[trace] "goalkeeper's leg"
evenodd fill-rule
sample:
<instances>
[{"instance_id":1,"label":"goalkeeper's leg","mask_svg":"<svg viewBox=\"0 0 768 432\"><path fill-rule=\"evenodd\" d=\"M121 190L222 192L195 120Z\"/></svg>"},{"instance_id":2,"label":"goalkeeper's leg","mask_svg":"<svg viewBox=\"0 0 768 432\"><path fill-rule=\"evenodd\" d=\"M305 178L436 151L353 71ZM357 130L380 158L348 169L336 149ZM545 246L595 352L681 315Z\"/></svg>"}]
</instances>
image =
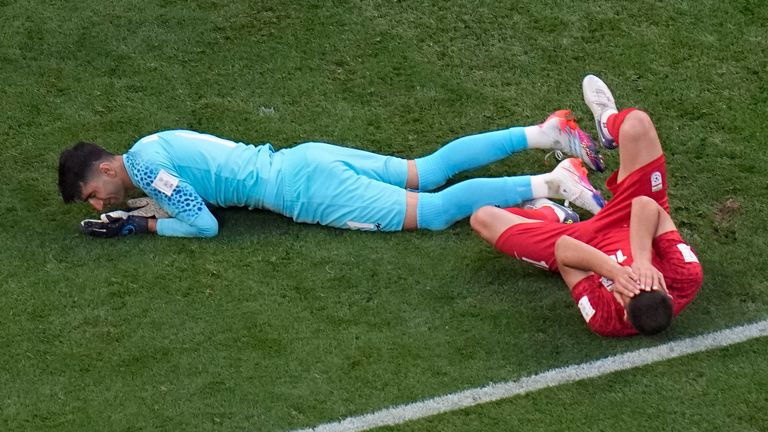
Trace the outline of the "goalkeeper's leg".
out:
<instances>
[{"instance_id":1,"label":"goalkeeper's leg","mask_svg":"<svg viewBox=\"0 0 768 432\"><path fill-rule=\"evenodd\" d=\"M555 151L559 158L566 154L580 158L589 168L603 172L604 164L593 140L579 128L570 111L560 110L549 116L543 123L525 127L518 127L466 136L452 141L429 155L409 162L408 188L423 191L430 191L442 185L454 175L460 172L481 167L527 149L546 149Z\"/></svg>"}]
</instances>

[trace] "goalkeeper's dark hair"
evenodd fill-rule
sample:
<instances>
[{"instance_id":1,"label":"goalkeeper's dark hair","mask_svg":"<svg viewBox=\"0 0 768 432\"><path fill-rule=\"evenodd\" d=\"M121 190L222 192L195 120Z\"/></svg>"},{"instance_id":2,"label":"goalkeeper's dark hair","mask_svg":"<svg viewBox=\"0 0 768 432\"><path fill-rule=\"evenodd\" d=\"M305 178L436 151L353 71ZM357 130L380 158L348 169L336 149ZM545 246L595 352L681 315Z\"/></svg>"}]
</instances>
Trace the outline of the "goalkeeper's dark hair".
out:
<instances>
[{"instance_id":1,"label":"goalkeeper's dark hair","mask_svg":"<svg viewBox=\"0 0 768 432\"><path fill-rule=\"evenodd\" d=\"M653 291L643 291L631 299L627 307L627 311L629 320L638 332L644 335L654 335L666 329L671 323L673 316L673 307L670 297L663 291L655 290Z\"/></svg>"},{"instance_id":2,"label":"goalkeeper's dark hair","mask_svg":"<svg viewBox=\"0 0 768 432\"><path fill-rule=\"evenodd\" d=\"M72 147L61 152L59 160L59 173L58 184L59 190L65 203L70 203L76 201L81 200L83 183L87 182L92 174L94 166L100 162L112 158L114 155L96 144L87 142L78 142Z\"/></svg>"}]
</instances>

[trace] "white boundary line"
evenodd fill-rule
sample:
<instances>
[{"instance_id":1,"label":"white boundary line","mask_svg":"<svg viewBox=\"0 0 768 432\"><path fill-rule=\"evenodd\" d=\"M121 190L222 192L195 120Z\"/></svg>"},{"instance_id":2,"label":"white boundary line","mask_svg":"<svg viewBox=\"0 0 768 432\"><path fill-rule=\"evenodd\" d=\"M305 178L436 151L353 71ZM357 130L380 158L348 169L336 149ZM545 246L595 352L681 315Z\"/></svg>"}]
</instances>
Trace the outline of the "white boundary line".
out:
<instances>
[{"instance_id":1,"label":"white boundary line","mask_svg":"<svg viewBox=\"0 0 768 432\"><path fill-rule=\"evenodd\" d=\"M360 416L350 417L337 422L323 424L293 432L348 432L363 431L378 427L394 425L430 416L507 398L559 385L596 377L653 363L739 343L755 338L768 336L768 319L751 324L741 326L667 343L656 347L646 348L585 363L553 369L514 381L492 384L482 387L470 389L430 399L388 408Z\"/></svg>"}]
</instances>

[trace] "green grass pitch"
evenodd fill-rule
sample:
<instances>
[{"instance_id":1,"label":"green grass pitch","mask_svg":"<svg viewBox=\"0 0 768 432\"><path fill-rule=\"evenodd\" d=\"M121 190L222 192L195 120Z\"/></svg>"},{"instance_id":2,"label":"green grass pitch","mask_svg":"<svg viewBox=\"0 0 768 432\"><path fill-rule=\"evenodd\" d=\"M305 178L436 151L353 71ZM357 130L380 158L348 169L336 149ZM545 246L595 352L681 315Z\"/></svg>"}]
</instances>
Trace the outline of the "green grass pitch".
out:
<instances>
[{"instance_id":1,"label":"green grass pitch","mask_svg":"<svg viewBox=\"0 0 768 432\"><path fill-rule=\"evenodd\" d=\"M165 1L0 1L0 431L276 431L307 427L349 416L654 345L768 317L768 286L764 272L768 246L765 224L768 208L766 124L768 113L768 11L760 1L611 1L571 3L548 1ZM93 140L116 152L126 151L137 138L161 129L189 128L256 144L270 141L277 149L306 141L326 141L404 157L418 157L463 134L539 122L555 109L572 108L587 131L594 133L590 113L581 100L580 79L589 72L606 79L621 106L638 106L652 114L667 152L673 216L704 264L705 283L699 296L666 333L656 338L604 339L589 333L560 279L501 256L479 240L464 221L443 232L372 234L301 225L264 211L220 210L221 235L209 240L136 237L111 241L86 238L77 231L77 221L94 215L86 206L63 206L55 186L58 152L78 140ZM768 425L767 341L759 340L384 429L395 431L618 430L760 431ZM458 178L536 173L551 169L534 150ZM617 154L606 153L609 169L618 166ZM590 177L601 186L607 173Z\"/></svg>"}]
</instances>

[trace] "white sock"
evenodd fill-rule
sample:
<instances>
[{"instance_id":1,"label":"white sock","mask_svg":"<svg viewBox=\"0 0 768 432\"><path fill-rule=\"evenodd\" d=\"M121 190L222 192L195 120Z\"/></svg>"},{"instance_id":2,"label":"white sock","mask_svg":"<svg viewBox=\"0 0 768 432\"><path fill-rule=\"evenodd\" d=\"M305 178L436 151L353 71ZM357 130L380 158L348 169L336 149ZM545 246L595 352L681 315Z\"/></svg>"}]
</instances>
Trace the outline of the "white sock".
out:
<instances>
[{"instance_id":1,"label":"white sock","mask_svg":"<svg viewBox=\"0 0 768 432\"><path fill-rule=\"evenodd\" d=\"M534 175L530 177L531 189L533 198L547 198L551 196L550 191L550 187L549 183L552 179L551 173L546 173L544 174Z\"/></svg>"},{"instance_id":2,"label":"white sock","mask_svg":"<svg viewBox=\"0 0 768 432\"><path fill-rule=\"evenodd\" d=\"M543 128L538 125L534 125L523 128L526 136L528 148L539 149L550 149L554 147L554 140L550 136L546 134Z\"/></svg>"}]
</instances>

